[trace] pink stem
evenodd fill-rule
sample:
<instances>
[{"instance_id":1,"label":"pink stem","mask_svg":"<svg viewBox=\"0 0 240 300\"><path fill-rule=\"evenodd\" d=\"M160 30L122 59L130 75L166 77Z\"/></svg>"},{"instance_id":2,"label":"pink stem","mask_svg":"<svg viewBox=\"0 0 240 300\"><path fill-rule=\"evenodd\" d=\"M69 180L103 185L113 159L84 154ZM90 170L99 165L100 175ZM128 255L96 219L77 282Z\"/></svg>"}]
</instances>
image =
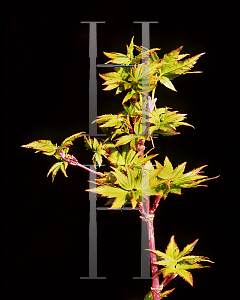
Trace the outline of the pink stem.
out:
<instances>
[{"instance_id":1,"label":"pink stem","mask_svg":"<svg viewBox=\"0 0 240 300\"><path fill-rule=\"evenodd\" d=\"M143 218L147 223L148 231L149 245L149 249L152 250L156 250L155 247L154 224L153 222L155 215L155 211L158 207L161 196L156 196L156 198L152 209L150 209L150 202L149 195L143 195L143 203L139 203L140 213L144 216L140 218ZM158 270L158 266L154 263L157 262L157 256L151 250L150 252L151 271L152 275L152 285L151 289L153 296L153 300L160 300L160 294L163 288L163 285L160 286L159 281ZM139 158L140 156L141 158L144 154L145 146L145 140L140 140L137 146L137 151L140 152Z\"/></svg>"},{"instance_id":2,"label":"pink stem","mask_svg":"<svg viewBox=\"0 0 240 300\"><path fill-rule=\"evenodd\" d=\"M102 176L103 176L103 174L95 171L79 163L77 159L72 155L69 155L68 153L67 157L64 153L65 152L60 151L58 154L62 159L72 165L81 167L82 168L97 175Z\"/></svg>"},{"instance_id":3,"label":"pink stem","mask_svg":"<svg viewBox=\"0 0 240 300\"><path fill-rule=\"evenodd\" d=\"M153 300L160 300L160 294L162 289L159 283L158 268L159 267L155 264L153 263L157 262L157 255L150 251L151 270L152 274L152 286L151 290L153 295ZM147 221L148 228L149 242L149 248L152 250L156 250L155 247L154 225L153 223L155 214L153 213L155 212L150 212Z\"/></svg>"},{"instance_id":4,"label":"pink stem","mask_svg":"<svg viewBox=\"0 0 240 300\"><path fill-rule=\"evenodd\" d=\"M156 197L152 208L151 211L153 214L155 212L159 204L161 197L162 196L158 195Z\"/></svg>"}]
</instances>

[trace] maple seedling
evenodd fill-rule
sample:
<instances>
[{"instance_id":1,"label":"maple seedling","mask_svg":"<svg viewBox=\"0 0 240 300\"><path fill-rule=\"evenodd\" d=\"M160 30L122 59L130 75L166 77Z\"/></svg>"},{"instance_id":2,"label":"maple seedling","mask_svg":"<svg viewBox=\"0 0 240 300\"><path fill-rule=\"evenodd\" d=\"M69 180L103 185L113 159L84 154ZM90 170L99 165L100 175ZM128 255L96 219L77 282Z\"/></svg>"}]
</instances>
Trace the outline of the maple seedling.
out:
<instances>
[{"instance_id":1,"label":"maple seedling","mask_svg":"<svg viewBox=\"0 0 240 300\"><path fill-rule=\"evenodd\" d=\"M105 114L97 117L95 121L106 136L106 139L86 137L85 132L77 133L67 138L58 146L49 140L37 140L21 147L31 148L46 155L55 157L57 161L50 169L47 176L52 173L52 182L60 169L66 178L67 176L66 170L68 165L77 166L94 173L98 176L95 181L96 187L86 191L96 193L101 197L108 198L106 205L110 205L110 209L119 209L128 204L134 209L139 206L140 218L148 224L149 247L152 277L152 286L150 292L145 296L145 300L149 299L158 300L168 296L174 289L163 291L166 285L178 275L193 286L193 279L189 270L207 267L202 265L198 262L214 263L208 258L203 256L187 255L192 251L198 240L188 245L180 252L173 235L170 240L165 253L155 249L154 221L155 213L161 199L165 200L170 193L181 195L182 189L203 186L204 182L218 177L209 178L202 174L202 170L206 165L194 169L184 174L186 161L173 168L172 164L166 155L163 165L155 159L158 154L149 154L154 148L153 133L164 136L170 136L180 134L176 129L180 126L193 126L185 122L186 115L173 110L169 107L157 108L157 98L155 98L155 91L159 83L176 92L172 80L180 75L190 73L202 73L198 71L190 71L198 60L204 53L182 60L190 54L180 54L182 46L159 58L157 52L160 48L148 49L135 45L133 36L127 50L127 54L113 52L104 54L110 59L106 64L110 63L115 64L113 72L98 75L104 80L105 91L116 89L115 95L123 92L124 96L122 102L123 110L117 114ZM83 137L86 148L93 152L92 160L95 167L102 167L103 158L108 161L110 166L109 171L99 172L90 169L78 162L77 158L69 154L69 148L75 139ZM143 93L143 79L148 76L148 90ZM154 203L150 205L150 196L156 197ZM148 67L142 59L147 57L149 58ZM142 131L144 122L148 131ZM160 275L164 276L162 282L158 281ZM149 144L150 149L146 152L145 151ZM139 52L134 56L134 51ZM144 120L144 115L149 117Z\"/></svg>"}]
</instances>

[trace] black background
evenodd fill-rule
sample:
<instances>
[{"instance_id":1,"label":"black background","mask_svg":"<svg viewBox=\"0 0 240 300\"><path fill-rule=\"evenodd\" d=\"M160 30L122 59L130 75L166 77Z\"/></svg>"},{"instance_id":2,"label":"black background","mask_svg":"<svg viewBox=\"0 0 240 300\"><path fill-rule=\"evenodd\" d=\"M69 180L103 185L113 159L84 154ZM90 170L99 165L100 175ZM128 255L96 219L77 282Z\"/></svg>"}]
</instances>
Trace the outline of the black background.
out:
<instances>
[{"instance_id":1,"label":"black background","mask_svg":"<svg viewBox=\"0 0 240 300\"><path fill-rule=\"evenodd\" d=\"M218 299L233 298L230 289L234 280L230 275L234 268L234 231L236 227L236 203L233 147L236 143L234 111L236 107L238 95L234 93L234 68L233 57L234 9L230 6L195 4L174 4L135 3L131 5L125 2L110 5L67 1L7 1L5 13L4 72L5 99L4 186L4 254L5 299L98 299L141 300L151 287L151 280L132 280L140 275L140 220L136 211L97 212L98 240L98 276L106 276L108 280L80 280L79 276L88 276L88 246L89 204L87 191L89 175L85 170L70 166L66 169L69 179L58 173L53 184L46 174L55 161L50 157L19 147L34 140L47 139L59 144L69 135L82 131L88 132L89 67L89 24L80 24L80 21L107 21L97 26L97 42L98 52L97 63L105 63L107 59L102 51L126 53L126 46L134 35L134 43L141 46L141 24L133 24L133 21L159 21L150 26L150 46L161 48L159 56L183 45L182 53L197 54L207 52L199 60L194 69L203 71L203 74L188 74L173 80L178 93L159 86L156 93L158 107L168 106L188 115L187 121L196 128L180 127L181 134L173 137L161 137L155 141L157 158L161 163L167 154L174 167L187 160L186 171L206 164L205 173L210 177L221 175L218 179L209 182L209 188L202 187L184 191L182 196L172 195L160 203L155 219L156 248L163 252L173 233L180 248L200 238L192 254L207 256L216 263L209 269L193 270L194 288L178 277L168 286L177 288L168 299L215 299L220 287L221 293ZM117 113L121 110L122 94L114 96L115 91L102 91L103 80L98 77L98 114ZM70 149L82 164L91 164L91 154L84 149L83 140L79 138ZM232 249L230 261L225 260L228 249ZM98 74L111 71L107 69L98 69ZM100 198L97 205L101 206L106 202Z\"/></svg>"}]
</instances>

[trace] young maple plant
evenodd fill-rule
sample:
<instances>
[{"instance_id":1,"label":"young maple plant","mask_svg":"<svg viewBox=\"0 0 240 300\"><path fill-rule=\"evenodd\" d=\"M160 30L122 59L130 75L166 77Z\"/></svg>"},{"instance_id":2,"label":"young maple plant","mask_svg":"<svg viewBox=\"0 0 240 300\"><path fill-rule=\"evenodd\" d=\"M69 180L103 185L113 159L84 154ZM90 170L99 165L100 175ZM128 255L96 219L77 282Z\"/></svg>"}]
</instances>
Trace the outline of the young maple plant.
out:
<instances>
[{"instance_id":1,"label":"young maple plant","mask_svg":"<svg viewBox=\"0 0 240 300\"><path fill-rule=\"evenodd\" d=\"M175 130L180 126L193 126L185 122L186 114L181 114L168 107L157 108L157 98L154 97L158 82L171 90L176 91L171 80L180 75L188 73L202 73L198 71L190 72L194 65L204 53L182 60L190 54L180 54L182 46L165 55L160 59L156 51L161 49L155 48L150 50L133 44L133 36L127 50L127 54L113 52L104 54L111 60L107 62L114 64L114 72L99 74L106 86L104 90L108 91L116 88L116 94L125 93L122 103L123 109L119 114L107 114L100 116L95 120L107 138L101 139L87 137L84 132L77 133L67 138L58 146L49 140L37 140L21 147L32 148L47 155L56 157L57 161L50 169L47 176L52 173L52 182L60 169L67 178L66 170L68 165L78 166L96 174L97 174L96 187L86 191L96 193L102 197L109 198L106 205L111 205L109 209L119 209L128 204L134 209L138 205L141 219L147 223L148 230L150 255L152 278L152 286L150 292L145 296L145 300L149 299L158 300L168 296L174 289L163 291L167 284L178 275L191 285L193 285L193 279L189 270L207 267L198 262L206 262L213 263L209 258L202 256L188 255L197 243L198 239L188 245L180 252L173 235L164 253L155 249L154 222L155 212L161 199L166 199L169 193L181 195L181 189L203 186L202 183L218 177L210 178L202 174L202 169L207 166L202 166L185 173L186 161L180 164L174 169L167 155L162 165L158 160L151 161L159 154L148 154L154 148L153 139L157 135L170 136L180 134ZM75 139L83 136L86 148L93 151L92 159L95 166L101 167L104 157L110 164L110 171L98 172L88 168L80 163L73 155L68 154L69 148ZM146 142L153 146L145 154ZM147 90L143 80L144 76L148 78ZM150 197L154 198L152 208L150 204ZM160 274L162 278L161 283L159 278ZM132 54L137 50L137 55Z\"/></svg>"}]
</instances>

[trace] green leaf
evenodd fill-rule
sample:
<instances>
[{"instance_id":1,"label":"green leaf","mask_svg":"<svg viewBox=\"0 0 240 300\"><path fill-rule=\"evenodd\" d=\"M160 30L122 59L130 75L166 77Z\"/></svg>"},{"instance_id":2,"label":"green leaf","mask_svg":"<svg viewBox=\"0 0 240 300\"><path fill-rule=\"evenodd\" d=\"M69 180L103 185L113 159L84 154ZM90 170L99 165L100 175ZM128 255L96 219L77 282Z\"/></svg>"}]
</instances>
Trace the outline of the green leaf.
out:
<instances>
[{"instance_id":1,"label":"green leaf","mask_svg":"<svg viewBox=\"0 0 240 300\"><path fill-rule=\"evenodd\" d=\"M98 187L90 189L85 190L89 192L94 192L99 194L105 197L109 198L113 198L123 194L125 194L128 192L124 190L123 189L110 186L98 186Z\"/></svg>"},{"instance_id":2,"label":"green leaf","mask_svg":"<svg viewBox=\"0 0 240 300\"><path fill-rule=\"evenodd\" d=\"M47 178L50 174L51 172L52 174L52 182L54 182L54 179L59 169L61 169L61 170L65 176L66 177L68 177L66 173L66 168L68 164L69 163L65 162L61 161L62 162L58 162L53 165L50 169L47 175Z\"/></svg>"},{"instance_id":3,"label":"green leaf","mask_svg":"<svg viewBox=\"0 0 240 300\"><path fill-rule=\"evenodd\" d=\"M143 165L147 162L151 160L153 158L157 156L158 156L158 154L155 154L147 156L143 157L140 157L135 160L134 159L134 163L136 166L140 166Z\"/></svg>"},{"instance_id":4,"label":"green leaf","mask_svg":"<svg viewBox=\"0 0 240 300\"><path fill-rule=\"evenodd\" d=\"M102 157L100 153L95 153L92 158L95 168L97 163L100 168L102 164Z\"/></svg>"},{"instance_id":5,"label":"green leaf","mask_svg":"<svg viewBox=\"0 0 240 300\"><path fill-rule=\"evenodd\" d=\"M178 177L182 175L185 169L186 165L187 162L185 162L179 165L174 169L172 174L174 177Z\"/></svg>"},{"instance_id":6,"label":"green leaf","mask_svg":"<svg viewBox=\"0 0 240 300\"><path fill-rule=\"evenodd\" d=\"M160 173L159 172L158 177L162 178L163 179L171 179L173 176L173 167L167 156L166 155L164 162L164 166Z\"/></svg>"},{"instance_id":7,"label":"green leaf","mask_svg":"<svg viewBox=\"0 0 240 300\"><path fill-rule=\"evenodd\" d=\"M145 295L144 300L152 300L153 298L152 291L150 291Z\"/></svg>"},{"instance_id":8,"label":"green leaf","mask_svg":"<svg viewBox=\"0 0 240 300\"><path fill-rule=\"evenodd\" d=\"M176 289L174 287L173 289L165 291L160 294L160 299L163 299L161 298L166 297L174 290Z\"/></svg>"},{"instance_id":9,"label":"green leaf","mask_svg":"<svg viewBox=\"0 0 240 300\"><path fill-rule=\"evenodd\" d=\"M122 193L123 194L119 194L115 199L111 207L111 209L115 209L122 208L122 207L126 202L126 194Z\"/></svg>"},{"instance_id":10,"label":"green leaf","mask_svg":"<svg viewBox=\"0 0 240 300\"><path fill-rule=\"evenodd\" d=\"M125 161L122 156L119 152L118 150L114 149L110 149L110 154L107 158L111 164L115 165L116 166L121 166L125 165Z\"/></svg>"},{"instance_id":11,"label":"green leaf","mask_svg":"<svg viewBox=\"0 0 240 300\"><path fill-rule=\"evenodd\" d=\"M111 209L121 208L125 203L127 201L126 197L128 193L128 191L122 189L109 186L98 186L98 187L86 190L86 191L91 192L93 192L101 195L104 197L111 198L115 198L115 199L111 207Z\"/></svg>"},{"instance_id":12,"label":"green leaf","mask_svg":"<svg viewBox=\"0 0 240 300\"><path fill-rule=\"evenodd\" d=\"M73 145L73 141L78 138L82 136L84 136L82 135L86 132L81 132L77 133L68 137L62 142L60 147L62 148L63 147L68 147L72 145Z\"/></svg>"},{"instance_id":13,"label":"green leaf","mask_svg":"<svg viewBox=\"0 0 240 300\"><path fill-rule=\"evenodd\" d=\"M134 35L132 38L129 46L127 46L127 55L130 59L131 62L133 60L133 56L134 44L133 45Z\"/></svg>"},{"instance_id":14,"label":"green leaf","mask_svg":"<svg viewBox=\"0 0 240 300\"><path fill-rule=\"evenodd\" d=\"M179 249L174 239L174 234L171 238L169 243L166 249L166 253L156 250L149 250L156 254L158 260L155 264L159 265L164 267L160 271L163 275L164 279L165 278L170 275L176 274L183 278L187 282L191 285L193 285L193 281L192 274L187 270L191 269L195 269L204 268L210 266L203 266L195 262L205 261L213 263L209 258L201 256L193 256L195 255L186 256L186 254L192 251L194 247L198 240L198 239L184 248L183 251L179 252Z\"/></svg>"},{"instance_id":15,"label":"green leaf","mask_svg":"<svg viewBox=\"0 0 240 300\"><path fill-rule=\"evenodd\" d=\"M177 258L178 263L182 263L182 262L186 263L191 264L195 267L193 268L198 268L209 267L207 266L202 266L198 264L196 264L196 262L203 261L214 263L215 262L211 261L208 257L200 256L188 255L183 256L185 257L179 257L178 255L178 260Z\"/></svg>"},{"instance_id":16,"label":"green leaf","mask_svg":"<svg viewBox=\"0 0 240 300\"><path fill-rule=\"evenodd\" d=\"M183 74L188 73L189 70L195 65L197 61L201 56L205 54L206 53L202 53L187 59L184 61L180 61L176 62L173 66L170 66L164 70L164 71L168 73L167 75L174 76ZM190 72L193 73L197 73L195 72ZM200 71L196 72L199 73L199 72Z\"/></svg>"},{"instance_id":17,"label":"green leaf","mask_svg":"<svg viewBox=\"0 0 240 300\"><path fill-rule=\"evenodd\" d=\"M166 254L175 259L177 258L179 253L179 249L174 239L174 234L171 238L166 250Z\"/></svg>"},{"instance_id":18,"label":"green leaf","mask_svg":"<svg viewBox=\"0 0 240 300\"><path fill-rule=\"evenodd\" d=\"M131 166L133 164L135 165L136 164L135 159L136 158L138 154L132 149L129 150L129 146L128 149L127 154L125 159L126 165Z\"/></svg>"},{"instance_id":19,"label":"green leaf","mask_svg":"<svg viewBox=\"0 0 240 300\"><path fill-rule=\"evenodd\" d=\"M133 97L133 94L134 96L136 92L133 90L129 92L128 92L124 98L122 102L122 104L123 104Z\"/></svg>"},{"instance_id":20,"label":"green leaf","mask_svg":"<svg viewBox=\"0 0 240 300\"><path fill-rule=\"evenodd\" d=\"M119 84L117 83L113 84L108 85L106 88L105 88L102 90L108 91L113 89L119 86Z\"/></svg>"},{"instance_id":21,"label":"green leaf","mask_svg":"<svg viewBox=\"0 0 240 300\"><path fill-rule=\"evenodd\" d=\"M192 251L194 248L199 239L196 239L193 243L189 244L186 246L185 246L183 250L179 253L178 258L179 259Z\"/></svg>"},{"instance_id":22,"label":"green leaf","mask_svg":"<svg viewBox=\"0 0 240 300\"><path fill-rule=\"evenodd\" d=\"M104 124L99 126L102 127L113 127L119 124L120 123L117 115L115 116L113 116L115 117L111 119Z\"/></svg>"},{"instance_id":23,"label":"green leaf","mask_svg":"<svg viewBox=\"0 0 240 300\"><path fill-rule=\"evenodd\" d=\"M66 173L66 169L68 165L68 162L64 161L61 165L61 170L65 177L68 177Z\"/></svg>"},{"instance_id":24,"label":"green leaf","mask_svg":"<svg viewBox=\"0 0 240 300\"><path fill-rule=\"evenodd\" d=\"M173 288L173 289L165 291L160 293L160 299L161 299L168 296L175 288ZM152 291L150 291L147 295L146 293L144 300L152 300L153 298Z\"/></svg>"},{"instance_id":25,"label":"green leaf","mask_svg":"<svg viewBox=\"0 0 240 300\"><path fill-rule=\"evenodd\" d=\"M103 52L107 57L112 58L111 60L106 63L106 64L110 63L117 64L121 64L126 65L130 64L131 60L130 59L127 55L121 53L111 52L112 53Z\"/></svg>"},{"instance_id":26,"label":"green leaf","mask_svg":"<svg viewBox=\"0 0 240 300\"><path fill-rule=\"evenodd\" d=\"M183 46L182 46L178 48L174 50L173 50L169 53L168 54L164 54L164 56L162 60L162 62L166 63L162 69L162 73L170 64L170 66L174 64L178 59L180 51L182 50Z\"/></svg>"},{"instance_id":27,"label":"green leaf","mask_svg":"<svg viewBox=\"0 0 240 300\"><path fill-rule=\"evenodd\" d=\"M117 139L117 141L115 145L115 147L117 147L121 145L124 145L130 142L136 138L136 136L132 134L128 134L130 135L125 135Z\"/></svg>"},{"instance_id":28,"label":"green leaf","mask_svg":"<svg viewBox=\"0 0 240 300\"><path fill-rule=\"evenodd\" d=\"M54 146L50 140L38 140L33 142L32 142L26 145L22 145L21 147L28 148L32 148L38 151L34 152L36 153L42 151L42 153L49 156L54 155L57 149L57 144L55 145Z\"/></svg>"},{"instance_id":29,"label":"green leaf","mask_svg":"<svg viewBox=\"0 0 240 300\"><path fill-rule=\"evenodd\" d=\"M140 195L141 197L141 193L138 191L133 191L131 195L131 199L130 200L132 206L132 210L133 208L134 210L137 205L138 200Z\"/></svg>"},{"instance_id":30,"label":"green leaf","mask_svg":"<svg viewBox=\"0 0 240 300\"><path fill-rule=\"evenodd\" d=\"M193 279L192 274L188 271L184 270L181 266L181 268L177 268L177 274L181 277L192 286L193 286Z\"/></svg>"},{"instance_id":31,"label":"green leaf","mask_svg":"<svg viewBox=\"0 0 240 300\"><path fill-rule=\"evenodd\" d=\"M121 53L113 52L107 53L109 52L103 52L105 56L108 56L106 57L114 59L117 58L122 58L126 57L126 55Z\"/></svg>"},{"instance_id":32,"label":"green leaf","mask_svg":"<svg viewBox=\"0 0 240 300\"><path fill-rule=\"evenodd\" d=\"M124 189L129 191L133 189L134 185L134 181L131 174L129 170L126 165L127 171L128 169L128 174L130 177L127 176L122 173L117 169L113 167L111 168L115 171L112 171L112 172L116 178L119 185Z\"/></svg>"},{"instance_id":33,"label":"green leaf","mask_svg":"<svg viewBox=\"0 0 240 300\"><path fill-rule=\"evenodd\" d=\"M172 90L176 92L177 92L177 91L172 83L169 79L169 78L165 76L161 76L159 79L159 80L163 85Z\"/></svg>"}]
</instances>

